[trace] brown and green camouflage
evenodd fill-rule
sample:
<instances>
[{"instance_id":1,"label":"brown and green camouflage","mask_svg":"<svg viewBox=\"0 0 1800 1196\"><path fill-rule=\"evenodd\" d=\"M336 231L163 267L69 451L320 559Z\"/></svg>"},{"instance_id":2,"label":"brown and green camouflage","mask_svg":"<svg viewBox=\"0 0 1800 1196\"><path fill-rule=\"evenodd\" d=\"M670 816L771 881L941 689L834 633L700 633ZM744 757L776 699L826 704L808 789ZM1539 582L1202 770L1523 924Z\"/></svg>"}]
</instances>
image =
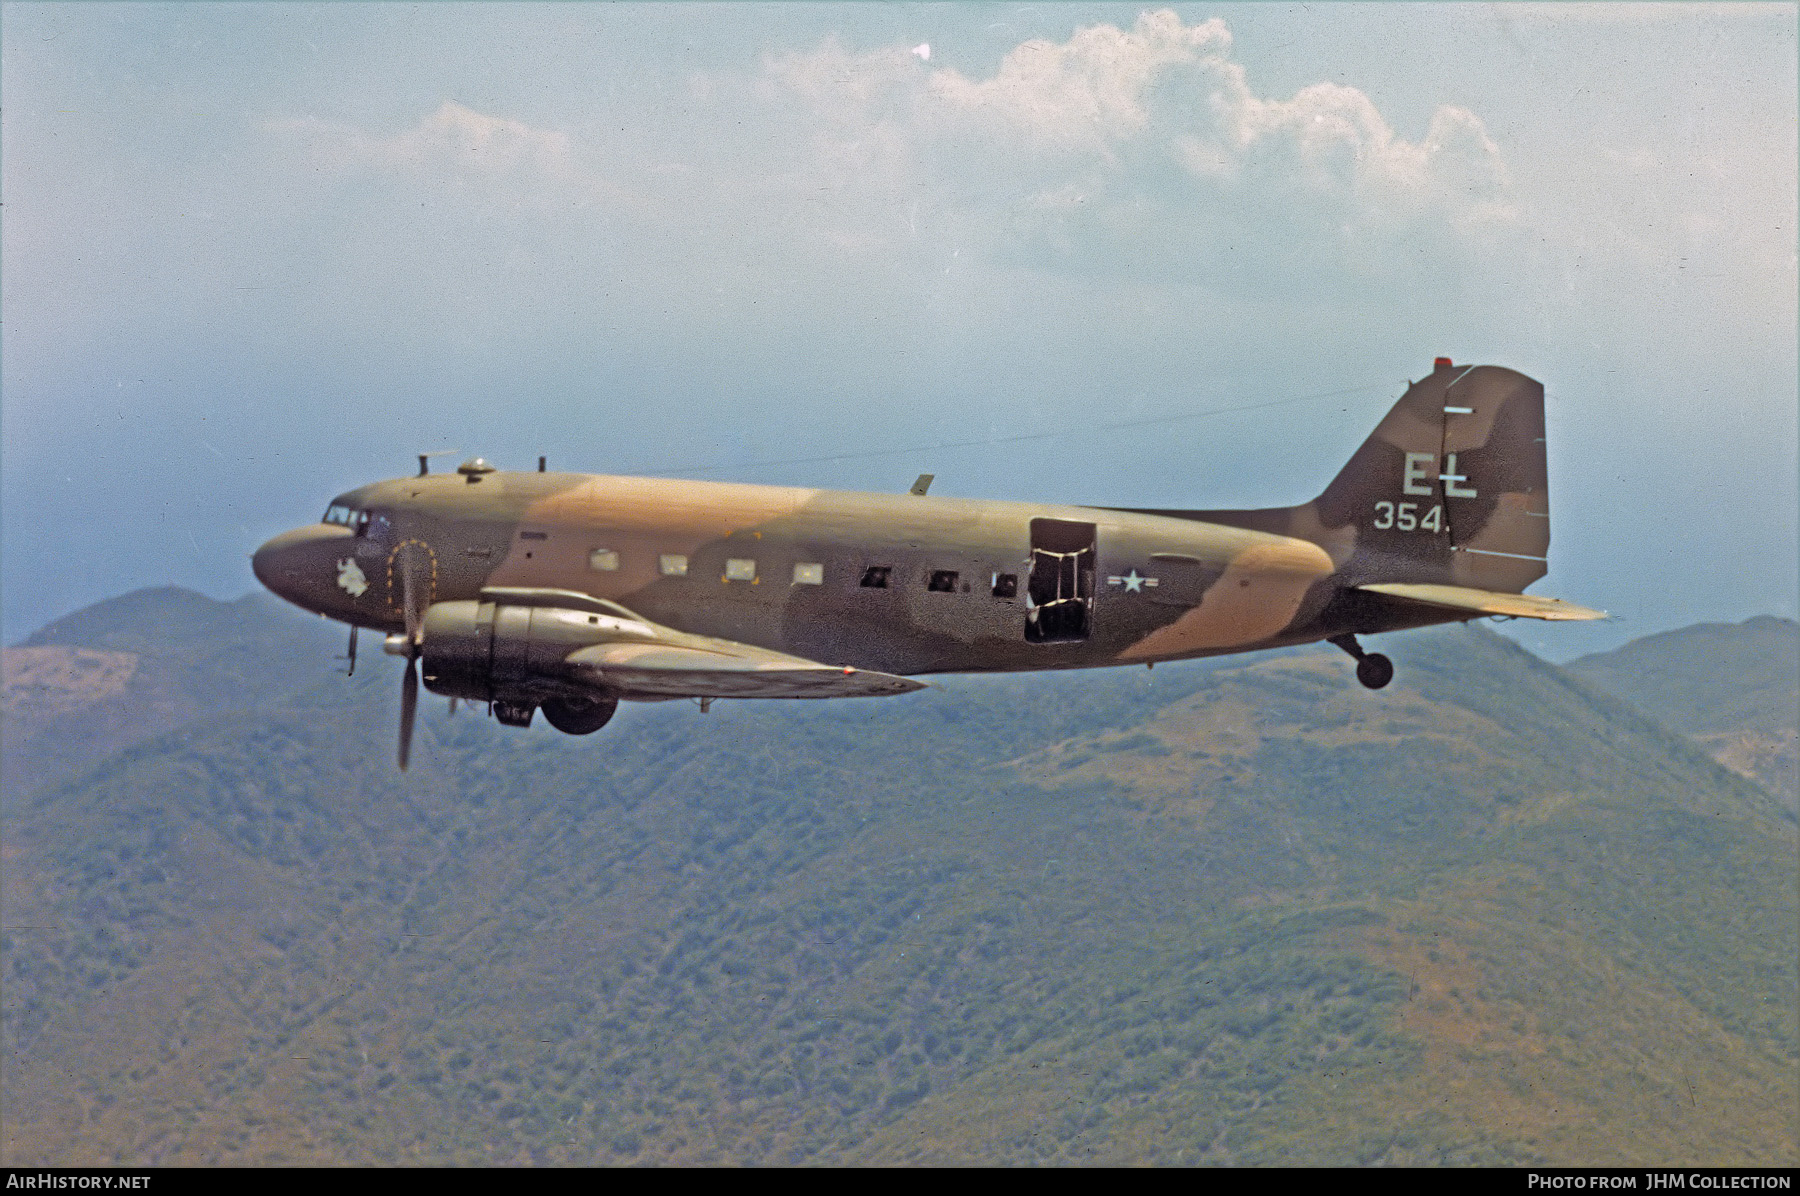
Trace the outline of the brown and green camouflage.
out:
<instances>
[{"instance_id":1,"label":"brown and green camouflage","mask_svg":"<svg viewBox=\"0 0 1800 1196\"><path fill-rule=\"evenodd\" d=\"M1301 506L1260 510L1142 510L566 473L500 471L474 460L453 473L384 480L335 498L327 520L272 539L254 558L259 579L296 604L357 626L398 634L425 660L427 686L466 697L526 700L586 688L624 698L688 696L834 696L706 683L674 662L740 656L767 675L789 665L845 677L1088 667L1173 660L1334 638L1361 657L1347 636L1506 613L1557 619L1597 614L1521 592L1545 572L1550 535L1542 384L1495 366L1457 367L1441 358L1431 374L1412 385L1322 494ZM520 647L499 667L511 637L538 635L541 651ZM587 637L603 662L571 671ZM458 681L467 664L486 678Z\"/></svg>"}]
</instances>

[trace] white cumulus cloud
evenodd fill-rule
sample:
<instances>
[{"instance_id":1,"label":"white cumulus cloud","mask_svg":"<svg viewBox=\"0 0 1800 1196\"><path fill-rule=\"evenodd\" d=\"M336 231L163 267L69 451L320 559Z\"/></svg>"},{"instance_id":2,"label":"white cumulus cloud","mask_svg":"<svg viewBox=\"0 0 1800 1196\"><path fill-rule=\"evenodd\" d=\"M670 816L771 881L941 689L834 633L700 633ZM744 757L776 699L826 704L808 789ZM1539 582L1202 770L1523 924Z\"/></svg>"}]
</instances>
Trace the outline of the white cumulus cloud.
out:
<instances>
[{"instance_id":1,"label":"white cumulus cloud","mask_svg":"<svg viewBox=\"0 0 1800 1196\"><path fill-rule=\"evenodd\" d=\"M1008 50L988 74L934 64L907 41L857 52L831 36L809 50L769 56L754 79L713 78L699 93L688 133L667 138L668 158L657 170L605 143L584 143L603 129L562 132L446 100L414 125L387 134L310 117L280 125L330 172L379 172L497 208L628 209L667 248L680 243L724 261L764 255L789 263L817 255L911 264L936 276L983 263L1257 292L1299 285L1328 292L1378 283L1413 285L1424 270L1440 278L1517 221L1506 164L1479 116L1463 107L1441 106L1421 132L1408 137L1357 87L1318 81L1286 97L1260 94L1219 18L1189 25L1167 10L1143 13L1129 28L1094 23L1059 41L1029 39Z\"/></svg>"},{"instance_id":2,"label":"white cumulus cloud","mask_svg":"<svg viewBox=\"0 0 1800 1196\"><path fill-rule=\"evenodd\" d=\"M932 97L952 110L989 115L1044 145L1102 150L1116 140L1145 133L1151 124L1150 98L1153 87L1174 72L1219 60L1230 49L1231 35L1223 22L1215 18L1197 26L1184 26L1174 12L1166 11L1142 14L1131 32L1103 24L1079 30L1064 44L1032 39L1007 54L993 77L974 81L949 68L934 72L928 84Z\"/></svg>"},{"instance_id":3,"label":"white cumulus cloud","mask_svg":"<svg viewBox=\"0 0 1800 1196\"><path fill-rule=\"evenodd\" d=\"M1286 280L1347 263L1363 275L1404 246L1454 255L1461 241L1515 219L1503 155L1476 114L1458 106L1441 106L1417 140L1398 132L1364 91L1336 83L1313 83L1288 98L1259 95L1232 51L1232 34L1219 18L1191 25L1167 10L1143 13L1129 30L1102 23L1077 30L1064 42L1028 40L1007 53L990 76L972 77L950 67L931 69L900 46L853 54L835 41L767 63L771 83L810 106L821 170L830 169L839 189L848 173L871 192L889 188L896 203L928 195L964 227L986 225L998 250L1015 261L1206 281L1228 264L1254 275L1274 270Z\"/></svg>"}]
</instances>

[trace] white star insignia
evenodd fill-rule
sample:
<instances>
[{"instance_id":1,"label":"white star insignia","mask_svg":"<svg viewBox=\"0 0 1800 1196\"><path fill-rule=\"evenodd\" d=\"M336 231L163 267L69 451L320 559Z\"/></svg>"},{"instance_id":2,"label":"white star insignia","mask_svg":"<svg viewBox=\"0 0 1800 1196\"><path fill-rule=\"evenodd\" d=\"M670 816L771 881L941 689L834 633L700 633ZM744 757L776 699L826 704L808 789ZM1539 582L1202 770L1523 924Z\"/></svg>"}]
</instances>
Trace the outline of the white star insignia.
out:
<instances>
[{"instance_id":1,"label":"white star insignia","mask_svg":"<svg viewBox=\"0 0 1800 1196\"><path fill-rule=\"evenodd\" d=\"M1122 585L1126 593L1141 593L1145 587L1155 587L1159 584L1157 578L1141 576L1134 568L1126 575L1120 576L1108 576L1108 585Z\"/></svg>"}]
</instances>

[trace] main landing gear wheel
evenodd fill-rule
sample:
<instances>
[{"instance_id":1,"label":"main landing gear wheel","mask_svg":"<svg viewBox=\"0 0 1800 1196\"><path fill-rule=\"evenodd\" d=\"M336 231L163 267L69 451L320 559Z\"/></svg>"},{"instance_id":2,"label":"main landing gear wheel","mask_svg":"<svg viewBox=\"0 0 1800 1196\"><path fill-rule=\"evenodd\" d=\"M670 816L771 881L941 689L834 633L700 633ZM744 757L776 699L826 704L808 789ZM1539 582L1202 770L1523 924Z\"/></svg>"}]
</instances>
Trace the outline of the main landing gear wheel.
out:
<instances>
[{"instance_id":1,"label":"main landing gear wheel","mask_svg":"<svg viewBox=\"0 0 1800 1196\"><path fill-rule=\"evenodd\" d=\"M542 703L541 709L547 721L557 730L570 735L585 735L597 731L607 724L615 713L618 703L617 698L601 698L586 700L556 698Z\"/></svg>"},{"instance_id":2,"label":"main landing gear wheel","mask_svg":"<svg viewBox=\"0 0 1800 1196\"><path fill-rule=\"evenodd\" d=\"M1394 667L1390 659L1381 653L1365 654L1356 664L1356 677L1362 685L1370 689L1379 689L1385 687L1393 679Z\"/></svg>"},{"instance_id":3,"label":"main landing gear wheel","mask_svg":"<svg viewBox=\"0 0 1800 1196\"><path fill-rule=\"evenodd\" d=\"M1356 675L1361 684L1370 689L1380 689L1389 684L1394 675L1394 667L1390 659L1382 654L1365 652L1357 642L1354 633L1331 637L1328 641L1356 659Z\"/></svg>"}]
</instances>

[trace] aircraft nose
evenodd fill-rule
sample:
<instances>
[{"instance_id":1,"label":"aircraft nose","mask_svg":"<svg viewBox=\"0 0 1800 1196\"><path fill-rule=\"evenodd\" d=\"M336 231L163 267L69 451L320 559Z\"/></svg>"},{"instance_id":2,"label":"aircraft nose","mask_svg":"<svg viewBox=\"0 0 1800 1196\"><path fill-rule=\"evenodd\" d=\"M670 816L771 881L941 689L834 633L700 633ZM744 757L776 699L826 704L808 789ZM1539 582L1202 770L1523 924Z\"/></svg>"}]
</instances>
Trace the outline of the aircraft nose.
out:
<instances>
[{"instance_id":1,"label":"aircraft nose","mask_svg":"<svg viewBox=\"0 0 1800 1196\"><path fill-rule=\"evenodd\" d=\"M335 559L351 546L343 542L353 539L354 533L348 528L331 524L316 524L285 532L264 543L252 556L253 573L262 584L276 594L306 609L322 613L334 605Z\"/></svg>"}]
</instances>

